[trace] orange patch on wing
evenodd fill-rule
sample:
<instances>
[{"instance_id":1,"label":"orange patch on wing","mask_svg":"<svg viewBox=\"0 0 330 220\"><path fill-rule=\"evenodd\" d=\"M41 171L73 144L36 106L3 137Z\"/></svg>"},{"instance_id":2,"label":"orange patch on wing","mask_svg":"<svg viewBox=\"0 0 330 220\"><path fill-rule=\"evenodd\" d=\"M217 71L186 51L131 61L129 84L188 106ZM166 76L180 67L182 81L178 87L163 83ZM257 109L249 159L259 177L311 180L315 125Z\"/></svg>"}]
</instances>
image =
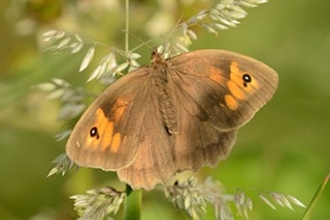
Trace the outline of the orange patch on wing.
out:
<instances>
[{"instance_id":1,"label":"orange patch on wing","mask_svg":"<svg viewBox=\"0 0 330 220\"><path fill-rule=\"evenodd\" d=\"M242 75L245 73L243 72L239 69L238 64L237 62L233 61L232 63L231 61L230 69L230 73L232 77L232 74L237 75Z\"/></svg>"},{"instance_id":2,"label":"orange patch on wing","mask_svg":"<svg viewBox=\"0 0 330 220\"><path fill-rule=\"evenodd\" d=\"M238 103L236 99L231 95L227 95L229 94L225 95L224 99L227 107L232 110L236 110L238 107Z\"/></svg>"},{"instance_id":3,"label":"orange patch on wing","mask_svg":"<svg viewBox=\"0 0 330 220\"><path fill-rule=\"evenodd\" d=\"M254 93L259 87L257 80L253 79L253 74L249 74L252 78L251 82L246 83L246 86L244 86L244 82L243 75L247 73L247 72L241 70L237 62L233 61L230 66L230 81L228 84L230 91L235 98L241 99L245 99L246 92L250 94ZM235 84L237 85L232 85Z\"/></svg>"},{"instance_id":4,"label":"orange patch on wing","mask_svg":"<svg viewBox=\"0 0 330 220\"><path fill-rule=\"evenodd\" d=\"M228 87L231 94L236 98L241 100L245 99L246 95L242 88L239 86L238 82L234 82L236 81L231 79L227 84Z\"/></svg>"},{"instance_id":5,"label":"orange patch on wing","mask_svg":"<svg viewBox=\"0 0 330 220\"><path fill-rule=\"evenodd\" d=\"M224 82L224 77L223 79L221 70L212 66L208 68L208 72L210 73L209 78L213 80L214 81L219 84L223 84Z\"/></svg>"},{"instance_id":6,"label":"orange patch on wing","mask_svg":"<svg viewBox=\"0 0 330 220\"><path fill-rule=\"evenodd\" d=\"M119 99L117 99L113 108L114 112L113 116L115 121L118 122L121 118L123 114L125 111L126 107L128 103L129 102Z\"/></svg>"},{"instance_id":7,"label":"orange patch on wing","mask_svg":"<svg viewBox=\"0 0 330 220\"><path fill-rule=\"evenodd\" d=\"M116 132L118 133L113 134L114 130L114 122L112 121L106 116L101 108L98 108L96 112L96 119L94 125L90 128L96 127L98 132L99 138L93 137L88 136L87 140L88 146L95 148L98 147L103 151L110 147L110 151L114 153L116 153L118 150L121 143L121 137L120 133ZM114 114L114 118L119 117L120 119L122 112L121 108L122 109L126 107L124 106L120 106L122 107L117 108Z\"/></svg>"},{"instance_id":8,"label":"orange patch on wing","mask_svg":"<svg viewBox=\"0 0 330 220\"><path fill-rule=\"evenodd\" d=\"M86 137L86 147L97 147L98 145L98 139L95 138L97 137L91 137L89 133L90 133L90 128L91 129L96 126L98 134L100 134L100 130L101 131L104 129L104 124L103 124L105 117L105 116L102 110L99 107L95 113L95 120L94 124L90 127L86 128L88 129L88 135ZM103 126L103 129L102 128Z\"/></svg>"},{"instance_id":9,"label":"orange patch on wing","mask_svg":"<svg viewBox=\"0 0 330 220\"><path fill-rule=\"evenodd\" d=\"M122 116L126 108L126 106L121 106L117 108L114 113L114 118L116 122L118 122Z\"/></svg>"},{"instance_id":10,"label":"orange patch on wing","mask_svg":"<svg viewBox=\"0 0 330 220\"><path fill-rule=\"evenodd\" d=\"M250 93L251 88L250 86L246 87L245 88L243 80L243 76L245 73L238 67L238 63L234 61L232 61L230 67L230 79L228 83L227 83L230 93L236 98L242 100L246 99L246 94L247 92Z\"/></svg>"},{"instance_id":11,"label":"orange patch on wing","mask_svg":"<svg viewBox=\"0 0 330 220\"><path fill-rule=\"evenodd\" d=\"M124 114L128 101L124 99L117 99L111 110L111 118L107 117L107 116L101 108L98 108L95 113L95 120L92 126L89 127L89 133L94 126L97 131L97 135L92 137L90 134L87 135L85 145L88 148L99 148L103 151L110 147L110 152L116 153L120 147L121 141L121 136L118 132L114 134L114 127Z\"/></svg>"},{"instance_id":12,"label":"orange patch on wing","mask_svg":"<svg viewBox=\"0 0 330 220\"><path fill-rule=\"evenodd\" d=\"M113 135L114 123L110 121L107 121L107 123L105 127L104 131L102 131L103 135L102 136L102 140L100 146L101 144L102 151L103 151L110 146L112 141Z\"/></svg>"},{"instance_id":13,"label":"orange patch on wing","mask_svg":"<svg viewBox=\"0 0 330 220\"><path fill-rule=\"evenodd\" d=\"M116 153L118 150L121 144L121 134L117 132L117 133L114 134L112 138L112 141L110 150L112 153Z\"/></svg>"},{"instance_id":14,"label":"orange patch on wing","mask_svg":"<svg viewBox=\"0 0 330 220\"><path fill-rule=\"evenodd\" d=\"M239 69L238 64L237 62L233 61L230 66L230 79L227 85L229 89L231 94L236 98L241 100L244 99L245 99L245 94L244 89L242 75L243 77L244 72L243 72Z\"/></svg>"}]
</instances>

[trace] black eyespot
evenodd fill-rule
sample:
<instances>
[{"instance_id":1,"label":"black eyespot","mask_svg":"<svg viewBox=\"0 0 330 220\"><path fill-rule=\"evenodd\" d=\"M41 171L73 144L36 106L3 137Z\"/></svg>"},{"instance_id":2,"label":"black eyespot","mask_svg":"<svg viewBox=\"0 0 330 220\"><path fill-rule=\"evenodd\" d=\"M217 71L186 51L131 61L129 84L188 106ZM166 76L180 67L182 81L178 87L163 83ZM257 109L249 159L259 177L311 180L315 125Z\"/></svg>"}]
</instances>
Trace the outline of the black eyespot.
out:
<instances>
[{"instance_id":1,"label":"black eyespot","mask_svg":"<svg viewBox=\"0 0 330 220\"><path fill-rule=\"evenodd\" d=\"M97 132L97 127L92 127L90 131L90 136L92 137L96 137L98 140L99 136L98 131Z\"/></svg>"},{"instance_id":2,"label":"black eyespot","mask_svg":"<svg viewBox=\"0 0 330 220\"><path fill-rule=\"evenodd\" d=\"M243 81L243 85L246 87L248 83L252 82L252 79L250 75L248 74L244 74L242 77Z\"/></svg>"}]
</instances>

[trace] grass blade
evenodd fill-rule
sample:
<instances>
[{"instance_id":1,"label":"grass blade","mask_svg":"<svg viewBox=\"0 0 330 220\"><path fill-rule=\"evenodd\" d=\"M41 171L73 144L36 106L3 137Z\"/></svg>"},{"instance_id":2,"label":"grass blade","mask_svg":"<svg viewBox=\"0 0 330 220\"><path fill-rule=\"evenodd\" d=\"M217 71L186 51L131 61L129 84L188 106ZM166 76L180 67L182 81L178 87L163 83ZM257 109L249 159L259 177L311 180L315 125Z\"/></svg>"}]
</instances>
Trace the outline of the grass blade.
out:
<instances>
[{"instance_id":1,"label":"grass blade","mask_svg":"<svg viewBox=\"0 0 330 220\"><path fill-rule=\"evenodd\" d=\"M325 178L324 180L314 195L314 196L308 206L302 218L302 220L309 220L311 215L311 212L317 201L321 195L323 191L329 180L330 176L330 174L328 174Z\"/></svg>"}]
</instances>

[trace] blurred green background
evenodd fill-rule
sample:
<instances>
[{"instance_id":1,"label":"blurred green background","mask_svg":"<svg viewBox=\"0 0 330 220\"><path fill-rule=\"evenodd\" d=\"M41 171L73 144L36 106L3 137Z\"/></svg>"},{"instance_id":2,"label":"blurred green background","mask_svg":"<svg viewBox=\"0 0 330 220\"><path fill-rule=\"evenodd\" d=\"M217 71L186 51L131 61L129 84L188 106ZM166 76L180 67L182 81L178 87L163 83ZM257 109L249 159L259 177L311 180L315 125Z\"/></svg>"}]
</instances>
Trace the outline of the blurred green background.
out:
<instances>
[{"instance_id":1,"label":"blurred green background","mask_svg":"<svg viewBox=\"0 0 330 220\"><path fill-rule=\"evenodd\" d=\"M228 159L220 163L216 169L205 168L200 173L200 178L210 175L219 180L232 192L236 187L279 192L292 195L308 205L316 190L330 170L330 15L330 2L325 0L303 0L297 1L279 0L270 2L254 9L248 9L249 14L238 27L220 32L218 37L198 29L198 38L190 49L213 48L231 50L254 57L268 64L278 72L280 77L279 88L271 102L262 109L253 120L240 130L237 143ZM113 184L118 185L115 179L115 174L87 169L69 173L63 177L59 175L45 178L52 167L51 161L64 151L65 142L56 142L54 136L61 131L63 123L55 120L60 106L57 101L45 99L46 94L31 88L36 84L48 81L52 78L62 78L75 85L84 85L91 69L77 75L83 53L75 55L41 52L40 45L42 32L54 28L80 34L90 39L123 48L124 8L123 1L103 1L93 0L75 1L43 0L21 1L17 0L0 2L0 68L0 219L10 220L19 219L39 220L72 219L77 218L69 196L91 189ZM131 2L131 32L144 40L148 39L148 34L156 34L158 26L165 26L181 17L186 18L193 14L214 4L210 1L166 1L136 0ZM159 192L145 193L142 212L142 219L181 219L186 218L172 208ZM305 209L295 207L295 211L280 207L275 212L256 197L251 196L255 204L250 219L300 219ZM312 213L312 219L330 219L330 188L329 183ZM147 62L150 56L150 49L144 47L141 62ZM94 92L102 90L92 83ZM210 209L207 219L214 219ZM132 44L140 44L136 40L132 38Z\"/></svg>"}]
</instances>

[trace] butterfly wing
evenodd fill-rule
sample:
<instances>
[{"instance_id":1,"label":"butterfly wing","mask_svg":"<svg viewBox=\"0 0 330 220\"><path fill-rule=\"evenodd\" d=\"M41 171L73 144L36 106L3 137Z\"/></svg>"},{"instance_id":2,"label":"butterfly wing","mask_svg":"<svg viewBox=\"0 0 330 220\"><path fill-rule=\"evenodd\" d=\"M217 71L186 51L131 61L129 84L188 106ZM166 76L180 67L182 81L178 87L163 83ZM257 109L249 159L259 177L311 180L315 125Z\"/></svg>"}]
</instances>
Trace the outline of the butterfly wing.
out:
<instances>
[{"instance_id":1,"label":"butterfly wing","mask_svg":"<svg viewBox=\"0 0 330 220\"><path fill-rule=\"evenodd\" d=\"M196 171L204 166L209 166L213 167L217 165L219 161L227 157L231 149L235 142L236 136L236 130L224 132L217 130L210 121L205 121L187 113L187 112L184 108L179 108L178 114L180 119L179 124L180 131L175 136L174 157L174 161L177 171L190 170Z\"/></svg>"},{"instance_id":2,"label":"butterfly wing","mask_svg":"<svg viewBox=\"0 0 330 220\"><path fill-rule=\"evenodd\" d=\"M276 72L266 65L254 59L238 54L230 52L218 50L200 50L179 55L169 60L171 64L171 82L175 84L173 93L176 100L178 110L179 130L178 134L176 135L174 156L177 169L180 170L189 169L196 170L205 165L215 166L219 161L228 155L235 140L236 130L250 120L257 111L271 98L277 87L278 79Z\"/></svg>"},{"instance_id":3,"label":"butterfly wing","mask_svg":"<svg viewBox=\"0 0 330 220\"><path fill-rule=\"evenodd\" d=\"M107 88L92 104L77 123L67 143L66 150L69 158L79 166L98 168L105 170L117 171L118 176L120 180L128 184L134 189L140 188L151 189L158 183L164 183L175 171L172 155L173 141L164 128L159 110L158 95L153 79L149 68L142 68L123 77Z\"/></svg>"},{"instance_id":4,"label":"butterfly wing","mask_svg":"<svg viewBox=\"0 0 330 220\"><path fill-rule=\"evenodd\" d=\"M180 92L187 94L190 98L191 103L195 103L196 107L192 108L190 103L184 101L185 109L192 114L198 114L210 120L217 129L223 131L231 130L240 127L250 120L259 109L271 99L278 85L278 76L276 72L265 64L252 58L231 52L219 50L199 50L177 56L170 60L176 73L171 75L181 79L174 79Z\"/></svg>"},{"instance_id":5,"label":"butterfly wing","mask_svg":"<svg viewBox=\"0 0 330 220\"><path fill-rule=\"evenodd\" d=\"M136 157L138 148L140 131L144 117L146 113L143 100L147 96L148 90L148 76L149 72L148 68L141 68L136 71L122 77L109 87L93 102L80 119L73 130L66 146L66 151L70 159L78 165L86 167L100 168L104 170L117 170L132 164Z\"/></svg>"}]
</instances>

